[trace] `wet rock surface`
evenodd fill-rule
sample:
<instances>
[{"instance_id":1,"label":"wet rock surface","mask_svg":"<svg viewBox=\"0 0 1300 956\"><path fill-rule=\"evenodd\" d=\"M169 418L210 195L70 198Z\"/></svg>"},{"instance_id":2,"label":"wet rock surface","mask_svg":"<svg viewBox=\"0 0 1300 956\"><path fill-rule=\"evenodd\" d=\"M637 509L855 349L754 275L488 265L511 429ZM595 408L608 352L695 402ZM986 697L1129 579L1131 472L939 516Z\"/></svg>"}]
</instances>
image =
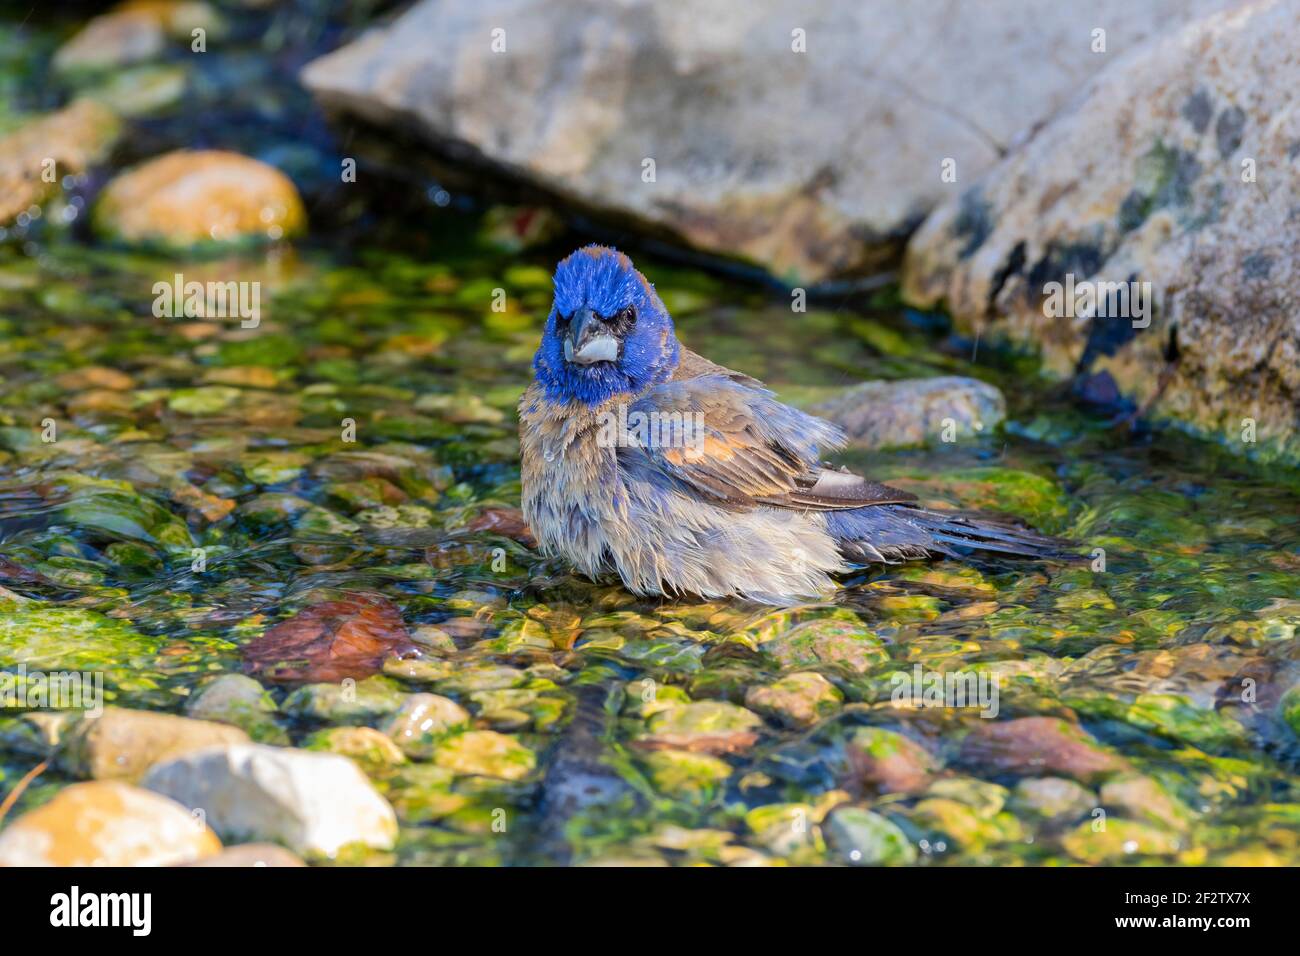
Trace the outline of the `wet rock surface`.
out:
<instances>
[{"instance_id":1,"label":"wet rock surface","mask_svg":"<svg viewBox=\"0 0 1300 956\"><path fill-rule=\"evenodd\" d=\"M227 848L217 855L205 858L185 865L208 867L300 867L306 865L301 859L291 852L274 844L246 844Z\"/></svg>"},{"instance_id":2,"label":"wet rock surface","mask_svg":"<svg viewBox=\"0 0 1300 956\"><path fill-rule=\"evenodd\" d=\"M52 62L56 70L66 73L98 73L158 58L170 44L178 47L192 43L195 28L218 35L222 22L213 7L201 0L125 0L106 13L92 18L55 52Z\"/></svg>"},{"instance_id":3,"label":"wet rock surface","mask_svg":"<svg viewBox=\"0 0 1300 956\"><path fill-rule=\"evenodd\" d=\"M744 257L798 283L870 268L891 258L904 234L954 187L941 179L940 160L950 156L965 177L982 172L1022 132L1053 113L1104 63L1082 42L1060 44L1048 59L1043 34L1086 37L1101 17L1122 46L1220 3L1094 4L1090 14L1054 4L1016 3L999 18L957 7L936 18L925 10L885 2L788 4L773 0L743 6L712 2L686 10L640 2L608 7L495 0L468 12L451 3L424 0L395 22L307 66L304 82L327 103L407 133L422 134L446 150L476 156L586 205L678 233L698 248ZM930 55L939 43L960 45L944 63ZM793 137L779 117L798 118L799 134ZM1037 25L1033 39L1018 26L1029 15ZM444 38L435 48L419 40L430 35Z\"/></svg>"},{"instance_id":4,"label":"wet rock surface","mask_svg":"<svg viewBox=\"0 0 1300 956\"><path fill-rule=\"evenodd\" d=\"M121 132L121 123L112 111L89 99L79 99L60 110L31 120L0 138L0 220L0 225L8 224L22 215L26 219L41 215L41 208L47 199L58 192L57 184L64 176L78 176L105 159Z\"/></svg>"},{"instance_id":5,"label":"wet rock surface","mask_svg":"<svg viewBox=\"0 0 1300 956\"><path fill-rule=\"evenodd\" d=\"M299 854L331 857L352 844L387 850L395 840L397 827L391 806L378 795L351 759L336 755L256 745L239 745L203 750L154 767L145 778L142 785L202 812L210 827L230 840L242 838L282 843Z\"/></svg>"},{"instance_id":6,"label":"wet rock surface","mask_svg":"<svg viewBox=\"0 0 1300 956\"><path fill-rule=\"evenodd\" d=\"M288 238L303 230L305 212L292 181L268 164L230 152L181 150L157 158L119 175L104 189L93 212L96 229L109 238L136 243L150 243L181 248L204 244L232 243L241 240L275 241Z\"/></svg>"},{"instance_id":7,"label":"wet rock surface","mask_svg":"<svg viewBox=\"0 0 1300 956\"><path fill-rule=\"evenodd\" d=\"M69 772L82 778L138 780L152 765L207 747L244 742L249 737L239 728L211 722L149 712L110 707L99 717L90 716L63 730L60 742L59 760Z\"/></svg>"},{"instance_id":8,"label":"wet rock surface","mask_svg":"<svg viewBox=\"0 0 1300 956\"><path fill-rule=\"evenodd\" d=\"M1042 775L1062 775L1082 781L1096 780L1126 768L1122 759L1101 749L1084 731L1061 720L1043 717L1034 717L978 726L963 741L960 756L962 763L996 773L1031 776Z\"/></svg>"},{"instance_id":9,"label":"wet rock surface","mask_svg":"<svg viewBox=\"0 0 1300 956\"><path fill-rule=\"evenodd\" d=\"M1300 135L1288 103L1297 68L1289 53L1300 36L1300 13L1289 3L1255 2L1157 36L1107 68L1042 129L935 211L909 243L904 284L906 298L924 307L944 303L962 327L988 337L1008 338L1040 349L1047 368L1061 376L1090 372L1107 375L1121 394L1240 453L1300 459L1300 324L1293 304L1300 282L1296 269L1294 158Z\"/></svg>"},{"instance_id":10,"label":"wet rock surface","mask_svg":"<svg viewBox=\"0 0 1300 956\"><path fill-rule=\"evenodd\" d=\"M186 863L213 857L222 849L219 839L183 806L156 794L115 780L70 785L45 804L11 822L0 834L0 866L152 866Z\"/></svg>"},{"instance_id":11,"label":"wet rock surface","mask_svg":"<svg viewBox=\"0 0 1300 956\"><path fill-rule=\"evenodd\" d=\"M953 442L995 429L1005 417L1005 400L996 387L977 380L952 377L936 377L927 379L864 383L850 388L834 398L813 407L811 411L840 425L848 437L851 447L867 450L913 447L938 442Z\"/></svg>"}]
</instances>

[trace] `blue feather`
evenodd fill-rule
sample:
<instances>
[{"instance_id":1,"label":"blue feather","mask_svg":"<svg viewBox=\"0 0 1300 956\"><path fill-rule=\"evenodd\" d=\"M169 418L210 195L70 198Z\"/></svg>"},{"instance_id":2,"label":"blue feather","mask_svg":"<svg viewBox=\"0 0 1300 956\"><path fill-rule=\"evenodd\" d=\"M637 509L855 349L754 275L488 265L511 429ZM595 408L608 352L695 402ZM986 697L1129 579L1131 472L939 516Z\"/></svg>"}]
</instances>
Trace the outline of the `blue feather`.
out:
<instances>
[{"instance_id":1,"label":"blue feather","mask_svg":"<svg viewBox=\"0 0 1300 956\"><path fill-rule=\"evenodd\" d=\"M652 285L634 267L628 257L609 247L590 245L578 250L559 263L554 276L554 300L533 365L537 379L548 401L560 404L575 400L594 407L620 394L636 394L669 378L677 364L680 348L675 338L672 320ZM624 340L622 354L617 362L578 367L564 360L562 335L557 331L557 316L570 316L585 305L601 316L611 316L630 306L636 309L637 324Z\"/></svg>"}]
</instances>

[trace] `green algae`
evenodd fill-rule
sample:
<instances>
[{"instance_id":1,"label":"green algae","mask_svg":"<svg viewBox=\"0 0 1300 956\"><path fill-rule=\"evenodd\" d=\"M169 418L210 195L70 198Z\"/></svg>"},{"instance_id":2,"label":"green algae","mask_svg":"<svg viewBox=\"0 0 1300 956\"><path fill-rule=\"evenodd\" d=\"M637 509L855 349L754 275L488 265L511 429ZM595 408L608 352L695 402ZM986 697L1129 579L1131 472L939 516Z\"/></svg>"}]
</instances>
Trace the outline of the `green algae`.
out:
<instances>
[{"instance_id":1,"label":"green algae","mask_svg":"<svg viewBox=\"0 0 1300 956\"><path fill-rule=\"evenodd\" d=\"M92 610L34 602L0 603L0 668L13 669L22 664L28 671L65 672L100 675L108 698L166 705L168 677L158 655L164 644L161 639L141 634L127 622L109 618Z\"/></svg>"}]
</instances>

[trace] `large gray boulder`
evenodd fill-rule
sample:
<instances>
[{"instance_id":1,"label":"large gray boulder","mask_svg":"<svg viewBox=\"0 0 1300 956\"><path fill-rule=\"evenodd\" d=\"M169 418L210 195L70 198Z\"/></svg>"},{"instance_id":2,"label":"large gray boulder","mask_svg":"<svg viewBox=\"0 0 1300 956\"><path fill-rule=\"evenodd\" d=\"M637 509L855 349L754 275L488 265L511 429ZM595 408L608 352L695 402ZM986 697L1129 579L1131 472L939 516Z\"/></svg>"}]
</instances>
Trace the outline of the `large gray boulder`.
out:
<instances>
[{"instance_id":1,"label":"large gray boulder","mask_svg":"<svg viewBox=\"0 0 1300 956\"><path fill-rule=\"evenodd\" d=\"M669 234L704 250L751 260L796 283L867 271L896 257L906 236L932 207L996 162L1018 137L1053 114L1072 94L1125 50L1229 0L1099 0L1066 4L1051 0L994 0L977 4L900 3L895 0L703 0L691 4L589 0L422 0L400 18L306 67L303 80L326 104L431 141L457 157L481 159L583 206ZM953 161L956 183L942 177L945 159ZM1095 52L1097 30L1105 30L1105 52Z\"/></svg>"},{"instance_id":2,"label":"large gray boulder","mask_svg":"<svg viewBox=\"0 0 1300 956\"><path fill-rule=\"evenodd\" d=\"M1250 455L1300 458L1300 114L1296 104L1300 80L1300 3L1265 0L1206 17L1132 51L1092 81L1070 106L964 192L936 210L909 243L903 293L914 305L946 305L961 327L1032 344L1039 348L1049 369L1061 375L1108 372L1123 392L1165 417ZM1124 315L1062 316L1053 303L1053 281L1067 287L1072 275L1077 293L1085 282L1148 282L1157 306L1150 316Z\"/></svg>"}]
</instances>

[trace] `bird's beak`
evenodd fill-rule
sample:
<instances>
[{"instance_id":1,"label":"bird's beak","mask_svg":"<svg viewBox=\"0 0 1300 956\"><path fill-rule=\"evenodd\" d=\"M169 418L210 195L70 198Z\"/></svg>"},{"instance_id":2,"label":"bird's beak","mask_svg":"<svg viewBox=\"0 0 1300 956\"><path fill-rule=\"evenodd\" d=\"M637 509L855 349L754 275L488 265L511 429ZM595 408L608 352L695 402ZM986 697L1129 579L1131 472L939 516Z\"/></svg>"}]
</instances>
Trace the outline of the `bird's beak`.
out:
<instances>
[{"instance_id":1,"label":"bird's beak","mask_svg":"<svg viewBox=\"0 0 1300 956\"><path fill-rule=\"evenodd\" d=\"M569 362L582 365L588 365L603 361L617 361L619 354L619 344L616 338L607 332L602 324L595 316L591 309L584 307L572 318L569 334L564 341L565 358Z\"/></svg>"}]
</instances>

